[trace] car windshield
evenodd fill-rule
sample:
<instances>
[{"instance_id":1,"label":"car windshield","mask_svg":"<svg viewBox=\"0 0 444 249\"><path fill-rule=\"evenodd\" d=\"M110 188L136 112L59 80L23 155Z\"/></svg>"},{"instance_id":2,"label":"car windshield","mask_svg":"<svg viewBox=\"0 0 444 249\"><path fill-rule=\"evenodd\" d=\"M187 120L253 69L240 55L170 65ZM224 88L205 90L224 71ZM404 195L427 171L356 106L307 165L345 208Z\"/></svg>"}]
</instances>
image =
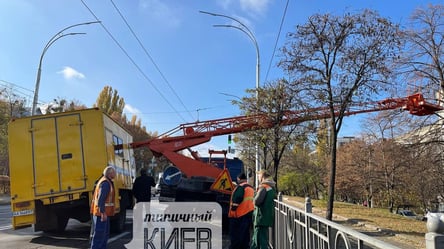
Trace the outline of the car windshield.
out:
<instances>
[{"instance_id":1,"label":"car windshield","mask_svg":"<svg viewBox=\"0 0 444 249\"><path fill-rule=\"evenodd\" d=\"M412 211L406 210L404 210L403 213L405 216L415 216L415 215Z\"/></svg>"}]
</instances>

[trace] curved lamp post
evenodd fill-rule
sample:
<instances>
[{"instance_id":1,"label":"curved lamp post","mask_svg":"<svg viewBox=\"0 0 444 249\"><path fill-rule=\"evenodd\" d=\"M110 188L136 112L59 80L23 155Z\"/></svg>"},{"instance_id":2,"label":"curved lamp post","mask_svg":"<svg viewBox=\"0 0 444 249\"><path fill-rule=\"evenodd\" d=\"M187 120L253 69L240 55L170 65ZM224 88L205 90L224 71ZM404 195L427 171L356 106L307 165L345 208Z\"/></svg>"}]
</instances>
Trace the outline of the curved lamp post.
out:
<instances>
[{"instance_id":1,"label":"curved lamp post","mask_svg":"<svg viewBox=\"0 0 444 249\"><path fill-rule=\"evenodd\" d=\"M260 76L260 58L259 47L256 39L252 31L244 24L237 19L226 15L203 11L199 11L200 13L227 18L234 21L240 25L241 26L227 25L212 25L215 27L221 27L234 28L246 34L253 43L255 47L256 53L256 86L257 90L259 88ZM257 96L257 91L256 94Z\"/></svg>"},{"instance_id":2,"label":"curved lamp post","mask_svg":"<svg viewBox=\"0 0 444 249\"><path fill-rule=\"evenodd\" d=\"M239 24L241 26L227 25L212 25L215 27L220 27L233 28L238 30L246 34L253 43L255 47L256 51L256 98L258 98L258 93L260 78L260 58L259 47L256 39L253 33L247 26L237 19L226 15L209 12L203 11L199 11L200 13L215 16L227 18ZM259 146L257 142L256 141L255 148L255 169L257 173L260 169L259 158ZM258 186L258 180L256 176L255 179L255 186Z\"/></svg>"},{"instance_id":3,"label":"curved lamp post","mask_svg":"<svg viewBox=\"0 0 444 249\"><path fill-rule=\"evenodd\" d=\"M37 103L38 101L38 95L40 82L41 74L41 70L43 58L46 52L52 44L53 44L58 40L66 36L85 34L87 33L69 33L63 34L63 32L69 29L77 26L93 24L98 23L100 23L100 21L95 21L93 22L89 22L81 23L69 26L61 30L52 37L50 39L45 46L41 54L39 62L39 66L38 69L34 95L32 107L32 111L31 115L35 115Z\"/></svg>"}]
</instances>

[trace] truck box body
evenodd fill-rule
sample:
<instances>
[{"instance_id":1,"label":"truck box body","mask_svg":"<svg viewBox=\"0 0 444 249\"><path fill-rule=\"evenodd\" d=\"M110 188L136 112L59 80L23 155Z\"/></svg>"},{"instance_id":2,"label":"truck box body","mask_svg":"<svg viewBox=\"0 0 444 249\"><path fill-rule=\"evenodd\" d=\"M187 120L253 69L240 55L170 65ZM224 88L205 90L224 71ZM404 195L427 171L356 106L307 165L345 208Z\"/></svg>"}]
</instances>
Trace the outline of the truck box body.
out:
<instances>
[{"instance_id":1,"label":"truck box body","mask_svg":"<svg viewBox=\"0 0 444 249\"><path fill-rule=\"evenodd\" d=\"M117 174L114 183L116 198L116 219L122 221L120 215L125 214L126 208L132 205L131 191L133 179L135 175L135 166L132 151L128 146L132 141L132 136L122 127L99 109L88 109L76 111L45 115L34 116L12 120L9 125L9 151L11 186L11 207L13 214L13 227L17 228L35 225L35 230L47 231L64 229L69 218L74 218L83 222L89 220L89 205L96 181L101 177L103 169L107 166L114 166Z\"/></svg>"}]
</instances>

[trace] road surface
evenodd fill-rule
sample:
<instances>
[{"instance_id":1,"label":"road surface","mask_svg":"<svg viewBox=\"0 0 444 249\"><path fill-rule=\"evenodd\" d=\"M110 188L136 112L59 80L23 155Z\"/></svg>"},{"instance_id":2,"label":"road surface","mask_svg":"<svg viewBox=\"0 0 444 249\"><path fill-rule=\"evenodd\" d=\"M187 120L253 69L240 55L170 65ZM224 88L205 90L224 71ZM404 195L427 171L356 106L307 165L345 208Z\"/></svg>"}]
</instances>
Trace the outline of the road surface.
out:
<instances>
[{"instance_id":1,"label":"road surface","mask_svg":"<svg viewBox=\"0 0 444 249\"><path fill-rule=\"evenodd\" d=\"M66 230L62 233L54 233L34 232L32 227L16 230L12 230L11 221L12 213L11 213L9 204L4 203L0 203L0 248L15 249L59 249L72 248L85 249L89 247L90 223L81 223L75 220L71 219L68 224ZM132 219L133 214L132 210L127 210L127 220L125 230L123 233L118 234L112 233L108 242L108 249L124 249L126 244L130 242L132 238ZM228 248L229 244L228 235L224 234L223 237L223 249Z\"/></svg>"}]
</instances>

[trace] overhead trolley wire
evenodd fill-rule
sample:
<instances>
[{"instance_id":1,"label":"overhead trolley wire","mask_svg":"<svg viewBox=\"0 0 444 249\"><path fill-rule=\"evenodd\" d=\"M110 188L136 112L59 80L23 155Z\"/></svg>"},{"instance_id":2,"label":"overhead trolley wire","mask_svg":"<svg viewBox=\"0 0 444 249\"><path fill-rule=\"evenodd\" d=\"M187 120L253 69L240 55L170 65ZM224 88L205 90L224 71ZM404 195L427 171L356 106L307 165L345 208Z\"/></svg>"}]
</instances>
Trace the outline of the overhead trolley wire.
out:
<instances>
[{"instance_id":1,"label":"overhead trolley wire","mask_svg":"<svg viewBox=\"0 0 444 249\"><path fill-rule=\"evenodd\" d=\"M142 75L150 84L155 90L167 103L181 119L185 122L187 121L183 118L183 117L170 102L155 85L151 80L143 71L140 67L129 54L117 40L112 34L106 27L102 22L99 23L105 31L115 43L122 51L131 62ZM81 0L82 3L87 9L94 18L98 21L100 21L100 20L84 1L85 0Z\"/></svg>"},{"instance_id":2,"label":"overhead trolley wire","mask_svg":"<svg viewBox=\"0 0 444 249\"><path fill-rule=\"evenodd\" d=\"M116 5L113 0L110 0L110 1L128 28L143 50L145 54L150 60L155 67L158 72L161 76L162 78L179 101L191 118L194 119L194 118L191 113L187 108L177 93L166 78L165 76L160 69L157 64L152 57L138 37L124 16L120 10Z\"/></svg>"},{"instance_id":3,"label":"overhead trolley wire","mask_svg":"<svg viewBox=\"0 0 444 249\"><path fill-rule=\"evenodd\" d=\"M33 95L32 97L33 90L31 90L8 81L2 80L0 78L0 85L6 87L4 88L14 89L15 94L16 93L18 93L22 96L17 96L19 97L27 99L32 99ZM31 93L27 93L23 91L24 90L25 90ZM15 88L21 89L23 89L22 90L18 90Z\"/></svg>"},{"instance_id":4,"label":"overhead trolley wire","mask_svg":"<svg viewBox=\"0 0 444 249\"><path fill-rule=\"evenodd\" d=\"M17 87L15 88L19 88L30 92L30 93L34 93L34 91L30 89L23 87L14 83L3 80L0 79L0 83L1 82ZM31 96L30 94L29 96Z\"/></svg>"},{"instance_id":5,"label":"overhead trolley wire","mask_svg":"<svg viewBox=\"0 0 444 249\"><path fill-rule=\"evenodd\" d=\"M273 59L274 58L277 46L279 40L283 25L286 15L289 3L289 0L287 0L287 2L284 11L281 21L278 33L274 47L272 55L270 59L270 60L267 71L265 79L264 83L265 82L266 82L268 78L269 73Z\"/></svg>"}]
</instances>

